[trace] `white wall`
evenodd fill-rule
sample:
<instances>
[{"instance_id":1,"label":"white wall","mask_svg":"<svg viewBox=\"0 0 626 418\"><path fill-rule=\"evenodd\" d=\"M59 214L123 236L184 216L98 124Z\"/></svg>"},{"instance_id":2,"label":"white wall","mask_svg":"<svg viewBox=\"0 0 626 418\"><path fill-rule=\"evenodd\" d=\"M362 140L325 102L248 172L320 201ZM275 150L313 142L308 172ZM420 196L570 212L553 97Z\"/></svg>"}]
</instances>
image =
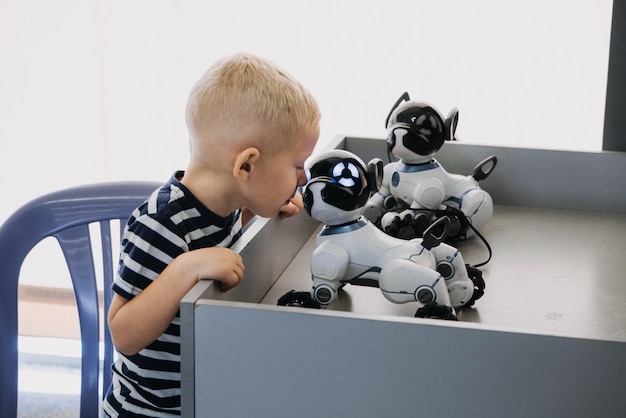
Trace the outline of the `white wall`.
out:
<instances>
[{"instance_id":1,"label":"white wall","mask_svg":"<svg viewBox=\"0 0 626 418\"><path fill-rule=\"evenodd\" d=\"M273 60L304 82L317 97L323 111L321 143L326 143L339 132L352 136L384 137L384 119L395 100L405 89L413 98L429 102L446 114L453 107L460 108L459 138L466 142L532 147L595 150L601 149L612 2L608 0L527 0L523 1L471 0L314 0L219 1L185 0L56 0L0 0L0 170L5 188L0 207L0 223L24 202L42 193L80 183L130 179L166 180L173 171L185 168L188 154L183 114L188 89L210 63L221 56L240 51L254 52Z\"/></svg>"}]
</instances>

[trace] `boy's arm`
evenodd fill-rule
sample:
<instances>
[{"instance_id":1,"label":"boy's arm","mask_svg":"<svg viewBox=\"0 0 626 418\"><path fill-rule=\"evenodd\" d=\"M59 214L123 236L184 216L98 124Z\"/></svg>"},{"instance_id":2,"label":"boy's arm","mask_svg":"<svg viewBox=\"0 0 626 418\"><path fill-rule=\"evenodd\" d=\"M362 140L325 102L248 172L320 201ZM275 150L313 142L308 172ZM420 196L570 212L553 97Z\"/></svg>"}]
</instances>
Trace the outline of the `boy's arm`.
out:
<instances>
[{"instance_id":1,"label":"boy's arm","mask_svg":"<svg viewBox=\"0 0 626 418\"><path fill-rule=\"evenodd\" d=\"M114 344L117 350L126 355L135 354L150 344L165 332L178 310L183 296L201 279L213 279L221 282L223 291L231 289L239 283L244 273L244 266L240 255L230 249L222 247L210 247L183 253L174 259L152 283L131 300L127 300L115 293L108 312L108 322Z\"/></svg>"}]
</instances>

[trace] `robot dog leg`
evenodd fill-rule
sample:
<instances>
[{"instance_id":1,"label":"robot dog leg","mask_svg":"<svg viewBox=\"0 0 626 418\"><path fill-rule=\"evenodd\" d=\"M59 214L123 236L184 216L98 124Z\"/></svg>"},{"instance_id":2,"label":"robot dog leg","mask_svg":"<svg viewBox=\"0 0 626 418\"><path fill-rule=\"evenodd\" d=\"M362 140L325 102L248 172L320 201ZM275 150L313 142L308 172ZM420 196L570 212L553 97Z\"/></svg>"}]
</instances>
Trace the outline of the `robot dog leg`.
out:
<instances>
[{"instance_id":1,"label":"robot dog leg","mask_svg":"<svg viewBox=\"0 0 626 418\"><path fill-rule=\"evenodd\" d=\"M337 296L337 292L341 286L341 279L345 277L349 265L350 259L348 252L344 246L334 241L325 241L315 249L312 256L311 263L311 272L313 277L312 298L323 306L331 303Z\"/></svg>"},{"instance_id":2,"label":"robot dog leg","mask_svg":"<svg viewBox=\"0 0 626 418\"><path fill-rule=\"evenodd\" d=\"M423 305L416 313L415 317L433 317L450 320L457 320L455 313L450 300L444 277L436 271L406 259L394 259L387 263L381 271L379 279L379 287L384 296L393 303L399 303L417 302Z\"/></svg>"},{"instance_id":3,"label":"robot dog leg","mask_svg":"<svg viewBox=\"0 0 626 418\"><path fill-rule=\"evenodd\" d=\"M445 280L452 306L456 309L466 307L473 306L476 300L483 296L485 285L481 271L466 264L459 250L447 244L443 243L438 246L431 249L437 263L436 269L442 276Z\"/></svg>"},{"instance_id":4,"label":"robot dog leg","mask_svg":"<svg viewBox=\"0 0 626 418\"><path fill-rule=\"evenodd\" d=\"M291 291L282 296L278 301L278 305L285 306L295 306L311 308L323 308L336 299L338 290L342 285L341 280L346 273L349 263L349 254L343 246L333 241L326 241L317 247L312 254L311 263L311 271L313 282L311 291Z\"/></svg>"}]
</instances>

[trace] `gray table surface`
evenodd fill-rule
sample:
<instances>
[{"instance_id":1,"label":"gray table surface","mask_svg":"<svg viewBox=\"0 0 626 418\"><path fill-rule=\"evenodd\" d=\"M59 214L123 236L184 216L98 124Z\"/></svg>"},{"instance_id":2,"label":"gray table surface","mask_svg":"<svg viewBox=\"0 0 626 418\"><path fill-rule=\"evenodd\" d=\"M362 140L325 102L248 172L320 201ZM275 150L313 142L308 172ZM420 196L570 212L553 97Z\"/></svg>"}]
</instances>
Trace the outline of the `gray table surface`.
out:
<instances>
[{"instance_id":1,"label":"gray table surface","mask_svg":"<svg viewBox=\"0 0 626 418\"><path fill-rule=\"evenodd\" d=\"M493 249L492 260L481 268L486 282L485 294L473 307L458 311L459 320L505 330L607 340L626 341L626 214L617 213L496 205L493 217L482 231ZM413 304L396 305L386 300L377 289L348 285L328 309L364 314L412 317L417 307ZM308 290L311 286L309 258L316 245L314 233L260 303L276 304L278 298L291 289ZM466 263L476 264L486 260L487 251L483 243L476 237L458 244Z\"/></svg>"}]
</instances>

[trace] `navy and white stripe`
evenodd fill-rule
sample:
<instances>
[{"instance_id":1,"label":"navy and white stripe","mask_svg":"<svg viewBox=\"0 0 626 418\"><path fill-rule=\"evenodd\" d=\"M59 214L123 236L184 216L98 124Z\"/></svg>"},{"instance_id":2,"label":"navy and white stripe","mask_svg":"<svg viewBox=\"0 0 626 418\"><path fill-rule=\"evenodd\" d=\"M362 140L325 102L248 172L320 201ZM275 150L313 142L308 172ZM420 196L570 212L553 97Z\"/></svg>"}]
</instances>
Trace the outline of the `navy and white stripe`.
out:
<instances>
[{"instance_id":1,"label":"navy and white stripe","mask_svg":"<svg viewBox=\"0 0 626 418\"><path fill-rule=\"evenodd\" d=\"M129 300L146 288L177 255L196 249L217 246L230 247L241 235L241 211L237 210L224 218L213 213L195 198L177 179L182 177L182 172L177 172L167 183L153 193L145 203L133 212L124 230L118 273L112 288L116 293ZM180 415L180 319L178 313L164 334L137 354L130 356L120 354L113 366L113 383L107 394L104 404L105 411L113 417L130 412L140 416L163 417Z\"/></svg>"}]
</instances>

